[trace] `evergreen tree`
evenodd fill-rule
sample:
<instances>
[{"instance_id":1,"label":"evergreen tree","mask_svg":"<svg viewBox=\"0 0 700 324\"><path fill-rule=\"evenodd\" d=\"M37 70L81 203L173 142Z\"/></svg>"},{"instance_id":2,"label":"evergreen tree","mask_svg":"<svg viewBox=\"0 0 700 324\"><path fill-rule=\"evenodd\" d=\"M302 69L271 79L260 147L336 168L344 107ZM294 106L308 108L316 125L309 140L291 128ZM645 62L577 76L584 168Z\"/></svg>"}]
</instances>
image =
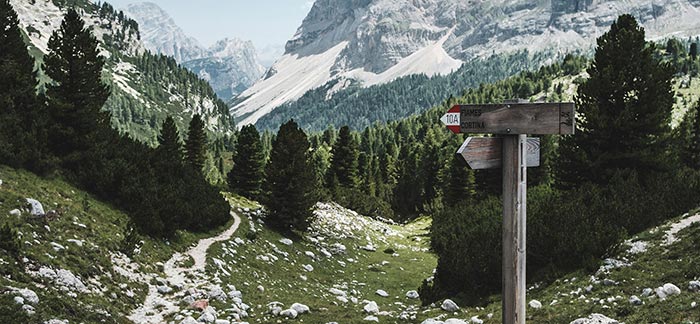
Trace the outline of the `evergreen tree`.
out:
<instances>
[{"instance_id":1,"label":"evergreen tree","mask_svg":"<svg viewBox=\"0 0 700 324\"><path fill-rule=\"evenodd\" d=\"M228 173L228 180L231 190L249 199L258 199L261 192L261 187L263 179L264 163L264 156L260 139L260 135L255 126L251 124L242 127L238 137L238 141L236 149L236 153L233 158L234 166L232 170Z\"/></svg>"},{"instance_id":2,"label":"evergreen tree","mask_svg":"<svg viewBox=\"0 0 700 324\"><path fill-rule=\"evenodd\" d=\"M329 179L337 180L337 183L341 186L348 188L353 188L357 186L358 182L358 160L359 148L357 142L351 133L348 126L344 126L340 129L338 137L332 147L332 151L331 166L329 170Z\"/></svg>"},{"instance_id":3,"label":"evergreen tree","mask_svg":"<svg viewBox=\"0 0 700 324\"><path fill-rule=\"evenodd\" d=\"M270 212L268 222L271 226L283 231L288 231L292 229L305 230L308 226L311 215L311 208L316 201L315 178L309 156L309 143L306 135L292 119L281 126L278 132L277 137L273 142L269 161L266 168L266 185L267 196L265 200Z\"/></svg>"},{"instance_id":4,"label":"evergreen tree","mask_svg":"<svg viewBox=\"0 0 700 324\"><path fill-rule=\"evenodd\" d=\"M204 123L199 114L195 114L190 122L188 132L188 137L185 144L185 161L194 169L201 172L206 159L206 151L207 139L204 128Z\"/></svg>"},{"instance_id":5,"label":"evergreen tree","mask_svg":"<svg viewBox=\"0 0 700 324\"><path fill-rule=\"evenodd\" d=\"M577 109L582 118L578 120L580 132L562 139L561 148L561 160L558 177L560 185L569 186L586 181L605 184L618 169L634 169L641 175L647 175L668 165L666 142L670 129L669 124L673 101L671 85L672 71L654 57L654 48L646 43L643 29L631 15L621 15L612 25L610 30L597 40L598 45L593 62L587 71L590 76L580 87L576 99Z\"/></svg>"},{"instance_id":6,"label":"evergreen tree","mask_svg":"<svg viewBox=\"0 0 700 324\"><path fill-rule=\"evenodd\" d=\"M25 167L36 172L41 172L47 170L49 158L47 154L45 123L46 119L44 106L37 100L36 91L37 81L34 69L34 60L28 53L22 38L17 15L7 0L0 0L0 90L0 145L0 162L16 167Z\"/></svg>"},{"instance_id":7,"label":"evergreen tree","mask_svg":"<svg viewBox=\"0 0 700 324\"><path fill-rule=\"evenodd\" d=\"M696 170L700 170L700 100L694 106L692 110L688 112L681 126L685 128L682 140L683 148L681 155L682 160L687 166Z\"/></svg>"},{"instance_id":8,"label":"evergreen tree","mask_svg":"<svg viewBox=\"0 0 700 324\"><path fill-rule=\"evenodd\" d=\"M690 50L689 54L690 54L692 60L695 61L697 57L698 53L698 45L696 42L692 42L690 46Z\"/></svg>"},{"instance_id":9,"label":"evergreen tree","mask_svg":"<svg viewBox=\"0 0 700 324\"><path fill-rule=\"evenodd\" d=\"M108 113L100 110L110 94L109 88L101 82L101 75L104 64L104 58L99 55L98 42L87 28L79 14L74 9L69 9L61 25L51 36L48 43L49 52L44 58L43 68L47 75L54 81L47 86L46 94L52 119L50 131L50 147L59 157L63 157L65 161L74 159L73 155L86 151L95 147L100 135L99 130L109 130L110 117Z\"/></svg>"},{"instance_id":10,"label":"evergreen tree","mask_svg":"<svg viewBox=\"0 0 700 324\"><path fill-rule=\"evenodd\" d=\"M445 171L446 185L443 191L443 206L452 206L464 201L471 201L475 195L475 180L474 171L469 169L466 162L463 157L457 154L453 154L449 161L449 166Z\"/></svg>"},{"instance_id":11,"label":"evergreen tree","mask_svg":"<svg viewBox=\"0 0 700 324\"><path fill-rule=\"evenodd\" d=\"M157 139L159 144L157 151L164 156L164 158L170 161L181 163L183 159L182 150L182 145L180 141L179 131L178 130L174 120L170 115L163 121L160 134Z\"/></svg>"}]
</instances>

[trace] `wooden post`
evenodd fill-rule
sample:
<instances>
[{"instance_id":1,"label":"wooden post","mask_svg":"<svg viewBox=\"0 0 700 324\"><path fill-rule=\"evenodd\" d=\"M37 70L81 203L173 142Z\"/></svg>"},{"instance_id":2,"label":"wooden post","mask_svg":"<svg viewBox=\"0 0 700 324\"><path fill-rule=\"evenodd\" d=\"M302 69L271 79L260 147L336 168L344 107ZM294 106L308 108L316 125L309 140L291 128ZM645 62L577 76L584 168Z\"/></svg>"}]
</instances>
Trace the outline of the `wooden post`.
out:
<instances>
[{"instance_id":1,"label":"wooden post","mask_svg":"<svg viewBox=\"0 0 700 324\"><path fill-rule=\"evenodd\" d=\"M526 163L527 141L526 135L508 135L503 137L503 230L502 234L503 250L503 262L502 266L503 278L502 305L502 324L525 324L526 302L526 188L526 177L527 167Z\"/></svg>"}]
</instances>

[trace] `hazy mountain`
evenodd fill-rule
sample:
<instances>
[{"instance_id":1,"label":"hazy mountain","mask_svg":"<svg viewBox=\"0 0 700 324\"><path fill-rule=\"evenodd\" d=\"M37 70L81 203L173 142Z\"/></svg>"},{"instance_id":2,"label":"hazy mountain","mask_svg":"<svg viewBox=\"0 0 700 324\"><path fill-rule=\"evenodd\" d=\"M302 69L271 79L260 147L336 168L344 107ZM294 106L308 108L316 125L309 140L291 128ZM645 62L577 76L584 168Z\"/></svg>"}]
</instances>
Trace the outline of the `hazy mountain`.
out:
<instances>
[{"instance_id":1,"label":"hazy mountain","mask_svg":"<svg viewBox=\"0 0 700 324\"><path fill-rule=\"evenodd\" d=\"M242 124L252 123L282 104L297 99L309 90L319 87L332 80L341 80L328 90L329 95L353 82L343 81L353 79L366 86L387 82L404 75L423 73L430 75L450 73L467 60L526 49L532 53L543 52L560 53L590 49L596 40L621 13L632 13L645 28L649 37L688 36L700 34L700 0L659 0L651 2L646 0L539 0L535 1L515 0L468 1L458 0L317 0L292 39L287 42L285 53L270 69L264 78L240 95L231 111Z\"/></svg>"},{"instance_id":2,"label":"hazy mountain","mask_svg":"<svg viewBox=\"0 0 700 324\"><path fill-rule=\"evenodd\" d=\"M224 39L217 42L209 48L205 48L194 38L186 35L183 31L166 12L154 3L145 2L128 5L126 10L139 24L142 31L142 37L146 48L154 52L174 57L181 64L209 82L220 98L227 100L238 94L252 85L266 70L260 62L252 42L238 39Z\"/></svg>"}]
</instances>

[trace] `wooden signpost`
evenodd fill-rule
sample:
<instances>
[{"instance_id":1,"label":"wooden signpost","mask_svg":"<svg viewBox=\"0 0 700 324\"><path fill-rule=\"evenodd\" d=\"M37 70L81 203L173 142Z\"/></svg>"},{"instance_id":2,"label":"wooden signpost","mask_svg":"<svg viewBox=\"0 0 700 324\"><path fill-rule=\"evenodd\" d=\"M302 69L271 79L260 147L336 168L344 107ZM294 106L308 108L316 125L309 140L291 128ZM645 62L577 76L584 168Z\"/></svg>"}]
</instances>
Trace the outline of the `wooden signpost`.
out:
<instances>
[{"instance_id":1,"label":"wooden signpost","mask_svg":"<svg viewBox=\"0 0 700 324\"><path fill-rule=\"evenodd\" d=\"M527 138L525 134L573 134L575 127L575 108L573 103L506 103L487 105L455 105L440 119L453 133L506 134L501 137L469 137L456 153L464 157L471 169L503 168L503 253L502 324L524 324L526 311L526 217L527 167L539 166L539 138Z\"/></svg>"}]
</instances>

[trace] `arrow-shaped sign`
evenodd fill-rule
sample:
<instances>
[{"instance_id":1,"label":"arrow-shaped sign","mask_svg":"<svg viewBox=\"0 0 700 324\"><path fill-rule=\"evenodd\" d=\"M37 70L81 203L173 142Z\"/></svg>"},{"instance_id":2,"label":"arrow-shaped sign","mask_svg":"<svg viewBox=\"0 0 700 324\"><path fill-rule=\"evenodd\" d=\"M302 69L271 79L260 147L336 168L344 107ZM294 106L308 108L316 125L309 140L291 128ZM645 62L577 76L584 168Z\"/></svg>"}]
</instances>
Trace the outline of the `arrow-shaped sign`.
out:
<instances>
[{"instance_id":1,"label":"arrow-shaped sign","mask_svg":"<svg viewBox=\"0 0 700 324\"><path fill-rule=\"evenodd\" d=\"M454 105L440 120L454 133L490 134L574 134L574 103L514 103L507 104Z\"/></svg>"},{"instance_id":2,"label":"arrow-shaped sign","mask_svg":"<svg viewBox=\"0 0 700 324\"><path fill-rule=\"evenodd\" d=\"M500 168L502 165L502 138L498 137L468 137L456 153L463 157L468 164L470 168L475 170L480 169ZM529 167L536 167L540 165L540 138L527 138L526 153L526 165Z\"/></svg>"}]
</instances>

